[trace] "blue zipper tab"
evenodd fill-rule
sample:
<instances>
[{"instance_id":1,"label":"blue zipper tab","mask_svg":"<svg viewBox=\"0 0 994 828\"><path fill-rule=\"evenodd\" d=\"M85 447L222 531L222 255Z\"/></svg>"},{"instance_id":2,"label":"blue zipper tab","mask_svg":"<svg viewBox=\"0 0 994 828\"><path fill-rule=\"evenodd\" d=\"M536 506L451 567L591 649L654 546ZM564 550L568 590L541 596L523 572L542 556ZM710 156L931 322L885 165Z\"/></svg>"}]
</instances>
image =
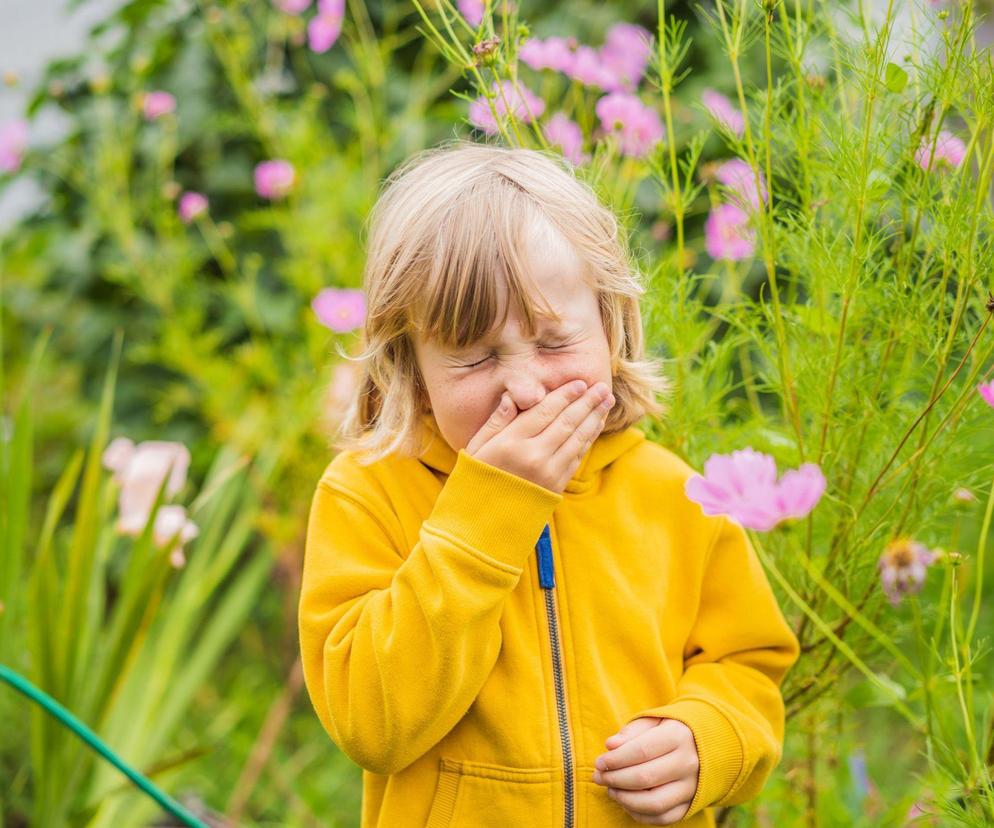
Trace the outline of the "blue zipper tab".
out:
<instances>
[{"instance_id":1,"label":"blue zipper tab","mask_svg":"<svg viewBox=\"0 0 994 828\"><path fill-rule=\"evenodd\" d=\"M540 580L541 587L548 589L555 586L554 575L554 569L551 542L550 528L547 523L543 529L536 546L538 571Z\"/></svg>"}]
</instances>

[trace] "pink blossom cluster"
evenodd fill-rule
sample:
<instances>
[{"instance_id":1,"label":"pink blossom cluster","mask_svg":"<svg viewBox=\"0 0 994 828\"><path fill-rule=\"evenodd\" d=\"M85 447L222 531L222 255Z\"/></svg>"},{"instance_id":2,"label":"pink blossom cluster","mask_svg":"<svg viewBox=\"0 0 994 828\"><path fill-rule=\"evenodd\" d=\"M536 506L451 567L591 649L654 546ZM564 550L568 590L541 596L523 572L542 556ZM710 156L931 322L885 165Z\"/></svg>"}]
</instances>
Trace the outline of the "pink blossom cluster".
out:
<instances>
[{"instance_id":1,"label":"pink blossom cluster","mask_svg":"<svg viewBox=\"0 0 994 828\"><path fill-rule=\"evenodd\" d=\"M529 123L544 112L546 103L520 82L516 84L509 80L494 81L491 87L494 108L498 117L505 117L510 109L513 113L515 118L524 123ZM469 117L471 123L490 135L497 134L498 125L486 96L482 96L470 104Z\"/></svg>"},{"instance_id":2,"label":"pink blossom cluster","mask_svg":"<svg viewBox=\"0 0 994 828\"><path fill-rule=\"evenodd\" d=\"M607 136L614 136L623 155L644 158L664 136L664 129L657 111L641 101L636 92L645 73L652 53L652 36L647 30L634 24L620 22L610 28L600 49L579 43L575 39L553 36L543 39L533 37L524 41L519 50L520 60L536 71L549 70L560 72L573 81L606 92L595 105L601 132ZM584 164L591 156L584 152L583 134L579 125L560 110L552 114L542 128L547 141L560 149L573 164ZM509 110L526 124L544 113L545 103L520 81L515 85L505 81L493 86L494 91L504 88L507 105L498 97L495 103L498 118L506 116ZM489 135L497 133L498 126L485 95L470 104L469 121ZM473 23L475 18L467 17L468 22Z\"/></svg>"},{"instance_id":3,"label":"pink blossom cluster","mask_svg":"<svg viewBox=\"0 0 994 828\"><path fill-rule=\"evenodd\" d=\"M725 514L743 526L758 531L769 531L782 522L803 518L813 509L823 494L826 484L825 477L817 464L805 463L795 470L788 470L778 481L775 459L771 456L748 447L728 454L713 454L704 464L704 475L694 475L685 482L685 493L689 499L700 504L705 515Z\"/></svg>"},{"instance_id":4,"label":"pink blossom cluster","mask_svg":"<svg viewBox=\"0 0 994 828\"><path fill-rule=\"evenodd\" d=\"M317 0L317 12L308 23L307 30L308 47L315 53L326 53L337 41L340 35L345 14L345 0ZM289 15L297 16L308 10L312 4L312 0L274 0L274 5L281 11Z\"/></svg>"},{"instance_id":5,"label":"pink blossom cluster","mask_svg":"<svg viewBox=\"0 0 994 828\"><path fill-rule=\"evenodd\" d=\"M717 181L723 185L730 201L721 203L711 210L704 226L706 250L713 259L742 260L750 257L755 253L756 234L751 224L752 215L768 197L766 183L761 171L756 174L746 161L734 157L722 163L716 169L714 174Z\"/></svg>"},{"instance_id":6,"label":"pink blossom cluster","mask_svg":"<svg viewBox=\"0 0 994 828\"><path fill-rule=\"evenodd\" d=\"M146 441L136 445L127 437L117 437L107 446L102 456L103 466L112 471L114 480L120 487L118 498L118 517L115 527L119 533L135 537L140 536L149 522L158 492L165 482L164 499L172 498L180 492L185 484L191 454L182 443L163 441ZM170 552L170 563L178 569L185 565L183 545L199 534L198 526L189 519L184 506L162 503L156 513L152 534L153 544L162 549L175 539L176 547Z\"/></svg>"},{"instance_id":7,"label":"pink blossom cluster","mask_svg":"<svg viewBox=\"0 0 994 828\"><path fill-rule=\"evenodd\" d=\"M560 72L583 85L595 87L607 92L635 91L645 73L652 53L652 34L641 26L625 22L613 24L606 34L604 44L599 48L578 44L573 38L567 39L554 36L544 39L530 38L522 44L518 54L521 60L535 70L547 69Z\"/></svg>"}]
</instances>

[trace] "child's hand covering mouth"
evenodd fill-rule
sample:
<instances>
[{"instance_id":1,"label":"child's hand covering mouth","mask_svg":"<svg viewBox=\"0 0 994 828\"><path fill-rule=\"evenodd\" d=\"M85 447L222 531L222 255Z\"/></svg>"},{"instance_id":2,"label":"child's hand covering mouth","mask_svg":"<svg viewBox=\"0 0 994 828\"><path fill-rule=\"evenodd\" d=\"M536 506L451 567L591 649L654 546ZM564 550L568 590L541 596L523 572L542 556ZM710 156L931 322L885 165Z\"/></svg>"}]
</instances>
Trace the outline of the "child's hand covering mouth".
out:
<instances>
[{"instance_id":1,"label":"child's hand covering mouth","mask_svg":"<svg viewBox=\"0 0 994 828\"><path fill-rule=\"evenodd\" d=\"M585 380L575 380L557 387L535 406L520 412L506 391L502 396L500 402L488 420L469 442L465 450L474 457L560 494L574 474L587 450L601 432L615 400L608 385L600 382L588 389Z\"/></svg>"}]
</instances>

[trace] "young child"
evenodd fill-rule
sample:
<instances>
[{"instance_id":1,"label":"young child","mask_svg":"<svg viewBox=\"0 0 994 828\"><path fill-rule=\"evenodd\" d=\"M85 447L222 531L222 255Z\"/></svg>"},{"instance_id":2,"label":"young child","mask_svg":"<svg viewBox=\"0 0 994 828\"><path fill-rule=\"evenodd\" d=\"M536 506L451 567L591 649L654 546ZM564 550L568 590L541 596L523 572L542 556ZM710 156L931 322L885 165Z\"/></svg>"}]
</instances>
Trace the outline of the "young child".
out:
<instances>
[{"instance_id":1,"label":"young child","mask_svg":"<svg viewBox=\"0 0 994 828\"><path fill-rule=\"evenodd\" d=\"M338 451L316 486L308 527L299 610L299 633L306 687L321 723L337 746L363 769L362 828L612 828L637 824L715 826L713 807L742 802L758 794L781 757L785 723L780 684L800 650L743 529L728 518L706 516L683 492L693 468L633 425L664 410L654 397L670 389L656 362L645 359L638 298L644 291L613 216L564 161L542 152L453 141L412 157L392 175L371 216L365 282L367 305L359 390L341 427Z\"/></svg>"}]
</instances>

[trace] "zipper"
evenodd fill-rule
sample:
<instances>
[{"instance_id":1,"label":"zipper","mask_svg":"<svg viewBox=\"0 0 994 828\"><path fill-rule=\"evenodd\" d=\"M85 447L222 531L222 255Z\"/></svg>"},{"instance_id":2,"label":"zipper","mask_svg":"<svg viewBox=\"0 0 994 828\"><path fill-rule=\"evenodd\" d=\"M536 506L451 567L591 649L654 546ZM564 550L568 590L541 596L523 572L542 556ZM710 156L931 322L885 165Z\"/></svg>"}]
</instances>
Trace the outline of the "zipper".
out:
<instances>
[{"instance_id":1,"label":"zipper","mask_svg":"<svg viewBox=\"0 0 994 828\"><path fill-rule=\"evenodd\" d=\"M564 828L574 828L574 779L572 746L565 695L564 673L554 592L555 585L550 526L546 524L536 545L536 554L540 584L543 589L552 653L555 691L564 769L565 793Z\"/></svg>"}]
</instances>

